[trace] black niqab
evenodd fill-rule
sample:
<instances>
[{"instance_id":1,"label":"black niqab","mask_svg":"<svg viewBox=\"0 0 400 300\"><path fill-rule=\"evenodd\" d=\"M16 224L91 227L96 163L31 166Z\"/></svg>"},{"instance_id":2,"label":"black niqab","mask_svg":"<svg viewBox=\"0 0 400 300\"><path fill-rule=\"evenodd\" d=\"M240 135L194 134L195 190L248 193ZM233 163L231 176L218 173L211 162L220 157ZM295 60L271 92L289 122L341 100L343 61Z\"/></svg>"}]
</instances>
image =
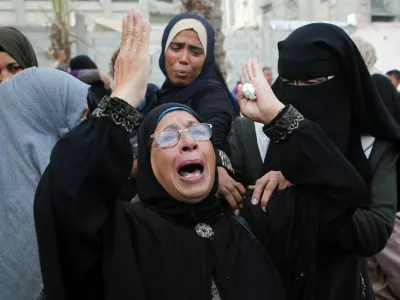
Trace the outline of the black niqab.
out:
<instances>
[{"instance_id":1,"label":"black niqab","mask_svg":"<svg viewBox=\"0 0 400 300\"><path fill-rule=\"evenodd\" d=\"M138 150L139 148L137 179L138 193L140 200L145 206L155 211L165 218L175 223L179 223L182 226L192 227L200 222L204 222L208 224L213 224L220 219L221 212L219 200L215 196L218 186L218 174L216 170L214 185L209 195L203 200L196 204L189 204L178 201L171 197L167 192L160 184L156 178L153 171L150 158L152 141L151 136L155 131L157 126L159 117L168 109L181 110L189 111L199 122L203 122L201 117L190 108L181 104L171 103L162 105L157 107L148 114L142 122L138 135Z\"/></svg>"},{"instance_id":2,"label":"black niqab","mask_svg":"<svg viewBox=\"0 0 400 300\"><path fill-rule=\"evenodd\" d=\"M24 69L38 66L37 58L34 50L30 42L25 35L16 29L12 27L2 27L0 30L0 47L16 60L20 66Z\"/></svg>"},{"instance_id":3,"label":"black niqab","mask_svg":"<svg viewBox=\"0 0 400 300\"><path fill-rule=\"evenodd\" d=\"M278 68L280 77L289 80L304 80L308 79L335 76L327 81L316 85L300 86L291 85L279 79L273 84L273 89L278 98L285 104L292 104L306 117L320 126L332 141L354 166L368 183L371 178L371 172L368 161L364 154L360 139L361 134L369 134L379 139L395 142L400 141L400 129L383 104L360 53L354 43L344 30L334 25L323 23L314 23L302 27L296 30L285 40L278 43L279 55ZM272 145L268 151L263 173L279 168L276 157L278 154Z\"/></svg>"}]
</instances>

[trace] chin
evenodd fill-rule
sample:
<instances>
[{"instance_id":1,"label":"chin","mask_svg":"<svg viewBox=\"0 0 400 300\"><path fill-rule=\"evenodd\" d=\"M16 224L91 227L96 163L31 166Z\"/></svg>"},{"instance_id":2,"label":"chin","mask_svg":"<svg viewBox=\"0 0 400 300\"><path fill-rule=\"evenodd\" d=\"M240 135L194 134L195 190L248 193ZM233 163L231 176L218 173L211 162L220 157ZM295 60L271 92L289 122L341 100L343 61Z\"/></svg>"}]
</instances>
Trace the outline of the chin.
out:
<instances>
[{"instance_id":1,"label":"chin","mask_svg":"<svg viewBox=\"0 0 400 300\"><path fill-rule=\"evenodd\" d=\"M181 87L189 85L192 82L187 79L177 78L175 78L172 80L174 84Z\"/></svg>"},{"instance_id":2,"label":"chin","mask_svg":"<svg viewBox=\"0 0 400 300\"><path fill-rule=\"evenodd\" d=\"M202 179L196 182L187 182L183 180L178 176L176 182L176 190L180 196L180 201L188 203L197 203L201 201L207 197L211 191L213 184L213 178L207 174L203 174L204 176Z\"/></svg>"},{"instance_id":3,"label":"chin","mask_svg":"<svg viewBox=\"0 0 400 300\"><path fill-rule=\"evenodd\" d=\"M195 204L200 202L206 198L209 194L211 189L202 189L194 190L196 189L188 190L187 189L179 191L180 196L181 194L181 199L176 199L178 200L185 203Z\"/></svg>"}]
</instances>

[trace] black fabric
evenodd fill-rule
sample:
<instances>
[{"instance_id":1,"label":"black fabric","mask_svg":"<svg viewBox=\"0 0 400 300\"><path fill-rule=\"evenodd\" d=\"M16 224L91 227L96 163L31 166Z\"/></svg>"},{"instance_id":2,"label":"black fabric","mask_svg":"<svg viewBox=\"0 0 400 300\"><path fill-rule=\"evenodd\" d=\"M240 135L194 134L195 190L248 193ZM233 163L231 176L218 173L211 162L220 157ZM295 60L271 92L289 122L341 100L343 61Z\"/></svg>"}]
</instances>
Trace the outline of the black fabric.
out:
<instances>
[{"instance_id":1,"label":"black fabric","mask_svg":"<svg viewBox=\"0 0 400 300\"><path fill-rule=\"evenodd\" d=\"M304 26L296 30L285 40L278 44L279 54L278 70L281 78L291 80L305 80L314 78L329 77L328 81L314 85L292 85L278 78L273 87L275 94L285 104L292 104L307 118L315 123L329 138L332 147L342 154L362 178L366 185L367 190L371 188L372 171L361 145L360 135L369 134L379 139L398 142L400 137L400 129L383 104L358 49L343 30L336 26L329 24L316 23ZM340 191L335 187L343 178L344 173L322 168L320 176L334 175L331 182L324 187L337 196L337 202L328 203L320 196L315 197L308 209L312 211L317 206L319 211L318 250L311 264L317 266L316 282L305 286L306 290L315 289L315 299L326 299L328 294L331 299L357 299L363 297L359 288L360 272L350 266L356 264L353 258L339 261L346 254L330 251L338 246L332 239L351 218L353 213L345 213L343 209L346 205ZM297 185L284 170L287 155L277 145L271 144L268 150L262 175L271 170L280 170L288 180ZM336 272L330 267L333 260L336 268L349 270L346 278L341 271L336 274L341 278L337 278L334 273L329 274L335 281L343 283L344 291L336 290L330 282L318 279L330 277L324 272ZM347 200L352 201L353 212L358 207L368 205L371 201L370 193L366 192L361 197L354 195ZM307 157L314 155L316 160L322 153L315 152L309 144ZM327 218L338 208L343 214L330 217L332 224L327 226ZM299 192L298 196L305 196L311 191L306 189ZM304 218L295 226L306 226L307 222ZM278 268L285 281L285 269ZM297 211L296 216L301 216L304 206ZM310 177L310 173L306 171L304 176ZM345 285L343 279L350 283ZM271 253L275 262L276 256ZM312 180L319 180L315 176ZM351 286L351 290L345 290Z\"/></svg>"},{"instance_id":2,"label":"black fabric","mask_svg":"<svg viewBox=\"0 0 400 300\"><path fill-rule=\"evenodd\" d=\"M301 27L290 34L288 38L278 44L279 54L278 68L280 76L287 79L295 80L334 76L346 83L351 101L353 123L360 132L369 134L379 139L397 143L400 138L400 129L385 107L375 86L371 81L371 76L357 47L344 30L332 24L320 23L314 23ZM320 101L325 105L336 105ZM297 107L301 111L301 107Z\"/></svg>"},{"instance_id":3,"label":"black fabric","mask_svg":"<svg viewBox=\"0 0 400 300\"><path fill-rule=\"evenodd\" d=\"M169 103L178 103L186 105L190 107L202 116L205 121L213 125L214 146L228 153L226 140L232 122L239 114L239 108L231 98L229 90L222 84L213 78L215 64L214 41L214 30L207 20L200 16L195 14L181 14L172 19L165 29L162 40L162 49L159 60L159 64L160 68L166 77L166 79L161 88L157 93L157 105ZM201 73L193 82L188 85L183 87L174 85L168 77L165 66L165 60L166 44L169 34L176 23L183 19L195 19L201 22L206 30L207 36L207 52Z\"/></svg>"},{"instance_id":4,"label":"black fabric","mask_svg":"<svg viewBox=\"0 0 400 300\"><path fill-rule=\"evenodd\" d=\"M389 112L399 124L400 122L400 112L398 100L398 94L396 88L392 84L389 78L383 75L379 74L373 74L371 77L379 93L384 104Z\"/></svg>"},{"instance_id":5,"label":"black fabric","mask_svg":"<svg viewBox=\"0 0 400 300\"><path fill-rule=\"evenodd\" d=\"M70 60L69 66L71 70L94 69L98 69L97 65L96 65L90 57L86 55L79 55L77 56L76 56Z\"/></svg>"},{"instance_id":6,"label":"black fabric","mask_svg":"<svg viewBox=\"0 0 400 300\"><path fill-rule=\"evenodd\" d=\"M259 151L255 125L255 122L245 117L237 117L232 124L231 130L228 139L230 150L230 159L234 172L234 176L235 180L242 183L246 187L250 185L254 185L259 178L263 167L263 162L260 151Z\"/></svg>"},{"instance_id":7,"label":"black fabric","mask_svg":"<svg viewBox=\"0 0 400 300\"><path fill-rule=\"evenodd\" d=\"M180 226L169 217L160 216L155 210L146 208L147 203L120 203L116 199L132 164L132 156L126 131L105 117L98 118L90 117L59 141L52 152L50 163L41 180L36 194L34 207L41 265L46 296L50 300L99 300L146 300L211 300L211 278L215 280L222 300L268 299L285 300L281 282L270 259L241 226L228 214L219 217L219 221L212 227L214 234L212 240L199 237L193 228ZM141 136L153 127L155 114L151 114L139 134L139 141L145 141L149 138ZM151 150L143 145L140 149ZM154 186L148 185L149 191Z\"/></svg>"},{"instance_id":8,"label":"black fabric","mask_svg":"<svg viewBox=\"0 0 400 300\"><path fill-rule=\"evenodd\" d=\"M289 80L299 80L335 76L326 82L309 86L292 85L277 79L273 86L273 90L279 99L285 104L292 104L307 118L317 123L326 133L338 148L349 160L364 178L367 183L371 181L371 170L363 151L359 137L362 134L368 134L382 140L400 142L400 128L390 115L372 81L367 68L355 44L342 29L334 25L322 23L315 23L298 28L286 39L278 44L279 54L278 68L280 77ZM273 169L279 169L279 166L270 164L277 151L270 147L263 172Z\"/></svg>"},{"instance_id":9,"label":"black fabric","mask_svg":"<svg viewBox=\"0 0 400 300\"><path fill-rule=\"evenodd\" d=\"M105 89L104 87L104 83L101 81L97 81L99 82L92 83L88 91L87 101L89 110L89 112L93 113L93 112L97 107L101 100L102 100L104 96L110 96L113 90L109 89Z\"/></svg>"},{"instance_id":10,"label":"black fabric","mask_svg":"<svg viewBox=\"0 0 400 300\"><path fill-rule=\"evenodd\" d=\"M384 104L390 113L397 122L400 125L400 108L399 95L396 89L392 84L390 80L386 76L379 74L373 74L371 77L378 90ZM397 163L397 185L399 189L400 186L400 159ZM398 195L397 207L397 211L400 212L400 191L398 190L397 197Z\"/></svg>"},{"instance_id":11,"label":"black fabric","mask_svg":"<svg viewBox=\"0 0 400 300\"><path fill-rule=\"evenodd\" d=\"M111 88L107 89L104 88L104 84L100 79L99 81L93 82L90 87L88 93L87 99L89 111L91 114L95 110L100 102L104 96L110 96L112 92ZM71 59L69 65L71 71L75 70L98 69L97 65L93 61L91 58L86 55L78 55Z\"/></svg>"},{"instance_id":12,"label":"black fabric","mask_svg":"<svg viewBox=\"0 0 400 300\"><path fill-rule=\"evenodd\" d=\"M139 129L138 142L139 149L137 179L138 193L140 200L147 207L155 211L169 220L175 222L179 221L179 225L191 227L195 226L198 222L204 222L208 224L213 224L221 218L221 206L218 199L215 197L218 187L218 172L216 171L215 176L216 180L209 196L199 203L192 205L177 201L171 197L159 183L155 177L152 169L150 160L151 144L151 140L150 136L154 133L157 126L157 121L160 115L166 110L172 107L183 107L191 111L193 110L183 105L171 103L159 106L150 112L143 121ZM197 113L193 112L193 116L201 122L205 122Z\"/></svg>"},{"instance_id":13,"label":"black fabric","mask_svg":"<svg viewBox=\"0 0 400 300\"><path fill-rule=\"evenodd\" d=\"M333 148L346 157L368 186L370 186L372 171L362 149L360 138L361 134L368 132L372 134L384 129L390 132L390 138L397 141L400 137L400 130L386 110L371 80L370 75L361 56L353 42L343 30L336 26L328 24L314 23L300 28L291 33L284 41L278 43L279 55L278 67L280 78L277 79L272 88L279 100L286 105L291 104L309 120L313 121L328 137ZM271 143L268 149L261 176L272 170L282 171L286 179L298 186L296 191L292 196L292 203L288 202L288 206L282 208L283 202L274 205L274 200L267 205L291 225L290 220L297 220L289 230L284 223L277 220L271 224L277 223L288 230L286 234L294 239L292 246L295 251L279 257L279 251L275 253L276 247L272 249L271 255L290 293L296 293L298 285L296 280L290 280L293 272L284 257L294 257L294 266L306 268L302 263L307 262L309 275L314 279L305 282L301 285L302 292L297 299L322 299L323 295L316 293L317 287L314 278L318 278L316 267L321 255L321 246L329 244L326 238L335 234L335 230L339 230L351 216L356 207L371 202L367 191L362 198L352 199L351 208L345 214L346 204L338 197L336 202L325 202L320 190L315 186L311 190L290 179L290 174L285 172L286 155L278 144ZM334 171L327 168L320 170L322 176L333 175L332 181L324 187L339 196L340 190L334 187L342 180L340 169ZM300 243L298 239L294 226L308 228L310 235L318 233L318 251L307 257L307 248L313 249L316 244L312 237L304 235ZM283 80L304 80L323 77L329 78L325 82L313 85L294 85ZM309 148L308 153L298 159L303 160L314 154L316 159L323 154ZM311 174L311 168L303 174L315 183L319 180ZM296 199L307 199L302 206L296 206ZM376 115L369 115L371 106L376 108ZM311 224L319 219L317 230ZM343 214L331 214L338 209ZM382 136L388 133L378 133Z\"/></svg>"},{"instance_id":14,"label":"black fabric","mask_svg":"<svg viewBox=\"0 0 400 300\"><path fill-rule=\"evenodd\" d=\"M20 66L24 69L32 67L38 67L38 63L36 55L32 45L25 35L16 29L12 27L0 27L0 47L16 60Z\"/></svg>"},{"instance_id":15,"label":"black fabric","mask_svg":"<svg viewBox=\"0 0 400 300\"><path fill-rule=\"evenodd\" d=\"M324 299L325 295L315 295L315 282L319 275L315 267L318 261L319 253L321 245L328 248L331 243L330 238L336 235L340 229L351 217L355 209L364 199L369 197L368 190L364 181L356 170L336 147L319 126L305 119L295 131L292 137L287 141L277 144L278 157L280 169L284 176L295 185L282 191L274 193L269 201L266 215L257 207L245 205L243 212L258 239L264 245L282 277L285 286L288 291L288 299ZM249 192L246 196L250 200L253 194Z\"/></svg>"}]
</instances>

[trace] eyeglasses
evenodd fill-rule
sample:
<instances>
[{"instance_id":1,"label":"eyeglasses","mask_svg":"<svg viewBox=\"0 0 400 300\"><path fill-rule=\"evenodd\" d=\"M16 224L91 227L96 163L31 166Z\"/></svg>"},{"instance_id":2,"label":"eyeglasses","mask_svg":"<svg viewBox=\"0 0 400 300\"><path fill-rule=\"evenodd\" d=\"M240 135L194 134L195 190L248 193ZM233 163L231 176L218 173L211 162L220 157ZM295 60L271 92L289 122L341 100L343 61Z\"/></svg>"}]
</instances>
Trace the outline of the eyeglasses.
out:
<instances>
[{"instance_id":1,"label":"eyeglasses","mask_svg":"<svg viewBox=\"0 0 400 300\"><path fill-rule=\"evenodd\" d=\"M151 139L155 141L159 147L163 148L167 148L175 146L178 142L181 136L181 132L187 132L194 140L199 141L209 140L212 135L212 124L200 123L181 130L165 130L157 132L151 135Z\"/></svg>"}]
</instances>

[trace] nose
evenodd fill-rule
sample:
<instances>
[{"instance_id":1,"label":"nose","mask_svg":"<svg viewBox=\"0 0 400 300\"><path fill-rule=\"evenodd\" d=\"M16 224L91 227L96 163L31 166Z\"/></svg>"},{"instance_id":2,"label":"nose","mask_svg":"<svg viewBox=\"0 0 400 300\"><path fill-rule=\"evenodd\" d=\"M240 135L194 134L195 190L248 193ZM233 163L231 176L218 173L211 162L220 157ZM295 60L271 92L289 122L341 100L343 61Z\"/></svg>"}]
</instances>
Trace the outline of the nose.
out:
<instances>
[{"instance_id":1,"label":"nose","mask_svg":"<svg viewBox=\"0 0 400 300\"><path fill-rule=\"evenodd\" d=\"M197 141L192 138L187 132L183 132L181 133L180 144L180 151L181 153L185 152L189 152L198 150L198 145Z\"/></svg>"},{"instance_id":2,"label":"nose","mask_svg":"<svg viewBox=\"0 0 400 300\"><path fill-rule=\"evenodd\" d=\"M181 54L179 58L179 63L186 65L189 64L189 53L188 49L184 48L181 52Z\"/></svg>"}]
</instances>

